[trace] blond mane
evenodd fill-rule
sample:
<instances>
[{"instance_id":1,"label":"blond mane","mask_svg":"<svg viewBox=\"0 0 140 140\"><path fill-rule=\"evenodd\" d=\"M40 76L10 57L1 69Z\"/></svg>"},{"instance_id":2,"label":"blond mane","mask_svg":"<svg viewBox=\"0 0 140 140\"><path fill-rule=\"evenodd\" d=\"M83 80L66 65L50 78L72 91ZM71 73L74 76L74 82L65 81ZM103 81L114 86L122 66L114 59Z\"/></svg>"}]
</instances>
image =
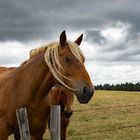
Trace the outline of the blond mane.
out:
<instances>
[{"instance_id":1,"label":"blond mane","mask_svg":"<svg viewBox=\"0 0 140 140\"><path fill-rule=\"evenodd\" d=\"M67 77L60 73L60 69L64 69L63 68L60 63L59 61L59 57L58 50L60 44L59 42L55 42L53 43L47 44L35 49L32 49L30 52L30 58L31 58L41 53L42 52L46 51L44 57L47 64L47 65L52 73L55 79L59 80L57 81L59 82L65 87L71 90L76 90L66 84L63 80L64 79L69 80L73 80L68 78ZM69 48L73 55L82 63L83 63L83 60L84 56L78 45L76 43L69 41L67 41Z\"/></svg>"}]
</instances>

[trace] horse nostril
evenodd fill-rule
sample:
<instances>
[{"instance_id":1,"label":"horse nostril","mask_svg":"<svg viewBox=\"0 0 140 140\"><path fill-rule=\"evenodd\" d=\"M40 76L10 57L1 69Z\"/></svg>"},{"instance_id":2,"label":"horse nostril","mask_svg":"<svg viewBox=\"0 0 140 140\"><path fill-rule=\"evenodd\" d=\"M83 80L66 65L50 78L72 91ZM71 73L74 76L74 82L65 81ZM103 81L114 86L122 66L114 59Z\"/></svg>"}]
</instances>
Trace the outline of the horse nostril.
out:
<instances>
[{"instance_id":1,"label":"horse nostril","mask_svg":"<svg viewBox=\"0 0 140 140\"><path fill-rule=\"evenodd\" d=\"M94 90L90 90L88 87L84 87L83 90L84 93L88 95L89 95L93 94Z\"/></svg>"},{"instance_id":2,"label":"horse nostril","mask_svg":"<svg viewBox=\"0 0 140 140\"><path fill-rule=\"evenodd\" d=\"M73 113L72 111L70 112L64 111L65 115L66 118L70 118Z\"/></svg>"},{"instance_id":3,"label":"horse nostril","mask_svg":"<svg viewBox=\"0 0 140 140\"><path fill-rule=\"evenodd\" d=\"M84 87L83 90L84 93L89 94L90 91L89 90L87 87Z\"/></svg>"}]
</instances>

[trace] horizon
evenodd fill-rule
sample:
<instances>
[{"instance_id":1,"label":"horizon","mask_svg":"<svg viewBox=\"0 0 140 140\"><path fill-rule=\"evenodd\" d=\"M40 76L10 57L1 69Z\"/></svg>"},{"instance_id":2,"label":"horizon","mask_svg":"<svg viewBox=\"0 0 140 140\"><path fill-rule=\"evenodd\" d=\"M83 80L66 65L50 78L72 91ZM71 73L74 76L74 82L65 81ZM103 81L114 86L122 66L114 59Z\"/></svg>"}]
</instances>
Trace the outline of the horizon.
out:
<instances>
[{"instance_id":1,"label":"horizon","mask_svg":"<svg viewBox=\"0 0 140 140\"><path fill-rule=\"evenodd\" d=\"M94 85L95 86L103 85L101 86L106 85L108 85L106 84L113 86L111 85L117 86L115 85L128 84L132 84L137 85L135 84L140 84L140 82L133 83L131 82L124 82L126 83L121 83L111 84L107 83Z\"/></svg>"}]
</instances>

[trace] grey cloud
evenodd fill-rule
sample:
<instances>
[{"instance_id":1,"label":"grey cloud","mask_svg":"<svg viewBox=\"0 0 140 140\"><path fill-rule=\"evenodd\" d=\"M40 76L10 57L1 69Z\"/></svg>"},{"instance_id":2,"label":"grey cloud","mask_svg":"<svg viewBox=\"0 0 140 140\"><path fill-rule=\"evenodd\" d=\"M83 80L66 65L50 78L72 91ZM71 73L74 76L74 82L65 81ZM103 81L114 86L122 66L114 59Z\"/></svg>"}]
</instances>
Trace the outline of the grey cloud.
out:
<instances>
[{"instance_id":1,"label":"grey cloud","mask_svg":"<svg viewBox=\"0 0 140 140\"><path fill-rule=\"evenodd\" d=\"M107 39L101 35L101 31L99 30L88 30L90 31L86 31L86 35L85 40L86 40L92 43L105 44L107 43Z\"/></svg>"},{"instance_id":2,"label":"grey cloud","mask_svg":"<svg viewBox=\"0 0 140 140\"><path fill-rule=\"evenodd\" d=\"M28 45L29 42L40 40L49 40L56 39L62 30L65 30L69 32L83 32L86 34L84 42L89 45L93 49L89 48L85 51L87 54L87 59L90 64L89 67L93 66L90 71L91 76L93 74L92 78L99 79L99 83L108 81L117 82L117 79L122 78L121 82L126 80L131 81L134 79L139 82L139 76L140 46L140 1L138 0L76 0L19 0L0 0L0 42L5 42L10 40L11 44L14 40L24 43L26 40ZM119 40L119 41L113 44L104 37L101 33L105 28L115 27L117 22L120 22L127 26L130 25L130 28L126 30L128 33L124 41ZM15 52L12 50L17 50L17 46L13 47L9 46L7 47L12 52L9 54L5 53L6 47L2 47L1 43L0 50L0 64L9 66L15 64L19 64L26 58L23 52L27 45L24 45L23 50L20 51L22 57L18 56L19 52ZM124 75L123 71L126 65L132 66L132 69L128 69L127 66L125 71L130 70L132 75L125 75L129 78L124 79L123 74ZM95 44L100 47L94 47L94 43ZM135 71L134 66L138 66ZM117 69L113 67L117 65ZM97 65L101 65L100 66L96 68ZM114 76L114 81L112 77L112 76ZM114 75L115 69L116 71Z\"/></svg>"},{"instance_id":3,"label":"grey cloud","mask_svg":"<svg viewBox=\"0 0 140 140\"><path fill-rule=\"evenodd\" d=\"M114 64L118 65L119 64L130 64L135 63L133 64L139 65L140 57L140 48L137 48L138 43L137 45L136 43L136 46L129 46L128 44L124 44L127 46L120 46L117 48L120 48L120 49L116 49L117 47L115 48L113 50L113 47L109 49L107 47L107 51L105 47L104 48L100 48L98 51L98 55L96 55L94 59L96 60L94 61L100 62L106 64L112 64L110 65ZM122 48L125 47L125 49L121 49L121 47Z\"/></svg>"},{"instance_id":4,"label":"grey cloud","mask_svg":"<svg viewBox=\"0 0 140 140\"><path fill-rule=\"evenodd\" d=\"M42 38L52 38L58 33L65 29L74 31L96 29L98 28L101 29L111 23L115 23L116 21L129 22L131 23L133 27L137 28L136 26L140 25L139 23L139 11L140 13L139 6L140 2L137 0L132 1L128 0L121 1L121 0L116 1L108 0L103 1L91 0L85 0L87 1L81 0L82 1L76 0L58 0L60 1L52 0L43 0L37 1L39 0L30 1L26 0L22 1L16 0L7 0L5 1L0 1L0 20L1 18L0 27L0 40L18 40L20 41L37 39Z\"/></svg>"},{"instance_id":5,"label":"grey cloud","mask_svg":"<svg viewBox=\"0 0 140 140\"><path fill-rule=\"evenodd\" d=\"M66 28L71 28L69 24L72 24L74 19L76 19L74 15L75 13L70 12L72 8L73 6L73 9L78 1L73 1L75 2L60 0L62 1L46 0L42 0L38 1L38 0L31 1L23 0L25 1L11 0L13 1L8 0L6 1L0 1L0 20L1 18L0 27L0 39L1 41L6 40L17 40L21 41L37 39L44 38L42 39L48 38L52 38L53 35L58 33L59 32L60 32ZM69 11L69 7L71 7L70 9Z\"/></svg>"},{"instance_id":6,"label":"grey cloud","mask_svg":"<svg viewBox=\"0 0 140 140\"><path fill-rule=\"evenodd\" d=\"M3 60L1 57L0 61L0 65L10 64L13 65L19 62L17 59L8 57L7 58L3 58Z\"/></svg>"},{"instance_id":7,"label":"grey cloud","mask_svg":"<svg viewBox=\"0 0 140 140\"><path fill-rule=\"evenodd\" d=\"M22 41L34 39L39 39L39 38L44 36L44 38L47 37L51 36L51 32L49 26L48 27L49 21L47 24L46 21L48 15L46 11L45 16L42 16L42 12L41 9L38 8L38 3L35 3L38 1L34 1L34 3L30 3L29 1L20 1L14 0L12 1L1 1L0 4L0 16L1 20L0 25L0 40L15 40ZM44 4L42 3L41 3L42 5ZM1 8L2 7L4 8ZM45 18L46 16L46 19Z\"/></svg>"},{"instance_id":8,"label":"grey cloud","mask_svg":"<svg viewBox=\"0 0 140 140\"><path fill-rule=\"evenodd\" d=\"M86 35L85 40L90 43L98 43L101 48L100 53L104 54L109 52L115 56L116 53L121 60L126 55L125 50L128 51L127 47L130 42L132 46L139 45L139 40L140 28L138 28L140 21L139 15L140 11L140 2L137 0L132 1L130 0L120 0L116 1L108 0L103 1L91 0L84 1L84 0L79 1L77 0L58 0L60 1L52 0L43 0L37 1L39 0L30 1L26 0L22 1L16 0L8 0L4 1L0 1L0 17L1 21L0 24L0 41L12 40L23 41L30 41L34 40L43 39L48 40L55 37L63 30L80 31L80 30L84 31ZM111 26L115 26L118 21L122 22L124 24L130 24L131 28L129 29L127 37L125 41L117 44L112 45L108 42L106 38L101 35L101 31L105 28ZM121 58L121 56L122 50L124 52ZM133 49L137 50L138 48L136 47ZM115 57L111 60L115 61ZM101 60L105 62L105 59ZM133 40L134 44L131 43ZM103 46L108 46L106 47L101 47ZM135 55L131 53L130 55ZM101 56L100 60L102 58L102 54Z\"/></svg>"}]
</instances>

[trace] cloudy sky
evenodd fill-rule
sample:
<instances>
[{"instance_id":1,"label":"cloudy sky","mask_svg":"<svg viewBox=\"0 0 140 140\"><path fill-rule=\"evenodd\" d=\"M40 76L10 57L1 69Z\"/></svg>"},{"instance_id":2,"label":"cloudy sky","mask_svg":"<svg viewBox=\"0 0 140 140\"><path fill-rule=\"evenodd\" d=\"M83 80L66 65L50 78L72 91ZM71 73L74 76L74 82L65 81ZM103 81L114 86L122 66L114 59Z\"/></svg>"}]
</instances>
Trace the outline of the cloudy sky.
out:
<instances>
[{"instance_id":1,"label":"cloudy sky","mask_svg":"<svg viewBox=\"0 0 140 140\"><path fill-rule=\"evenodd\" d=\"M60 33L65 29L69 40L75 40L82 32L84 35L84 39L81 48L85 54L86 60L86 66L89 72L92 79L95 84L112 83L137 82L140 81L140 0L71 0L0 0L0 66L17 66L23 61L27 59L29 50L33 48L38 47L43 44L50 41L54 41L58 40Z\"/></svg>"}]
</instances>

